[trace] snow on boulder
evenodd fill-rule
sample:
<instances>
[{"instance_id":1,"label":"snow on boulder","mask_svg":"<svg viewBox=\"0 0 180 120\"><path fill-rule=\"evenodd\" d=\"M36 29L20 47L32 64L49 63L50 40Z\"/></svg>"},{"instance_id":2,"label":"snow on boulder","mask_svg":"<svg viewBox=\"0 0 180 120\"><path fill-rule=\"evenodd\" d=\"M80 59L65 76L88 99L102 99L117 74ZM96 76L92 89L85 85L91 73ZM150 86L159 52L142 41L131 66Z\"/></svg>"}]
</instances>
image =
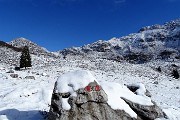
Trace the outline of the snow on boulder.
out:
<instances>
[{"instance_id":1,"label":"snow on boulder","mask_svg":"<svg viewBox=\"0 0 180 120\"><path fill-rule=\"evenodd\" d=\"M12 70L10 70L5 73L14 73L14 71Z\"/></svg>"},{"instance_id":2,"label":"snow on boulder","mask_svg":"<svg viewBox=\"0 0 180 120\"><path fill-rule=\"evenodd\" d=\"M73 93L77 90L81 88L83 88L87 86L90 82L94 82L95 78L93 76L89 71L81 70L75 70L77 71L70 72L63 75L58 78L57 83L57 89L56 89L57 91L55 92L66 93L64 92L69 92Z\"/></svg>"},{"instance_id":3,"label":"snow on boulder","mask_svg":"<svg viewBox=\"0 0 180 120\"><path fill-rule=\"evenodd\" d=\"M127 85L127 88L133 92L134 93L138 95L146 96L151 97L151 95L149 91L148 91L142 83L137 83L135 84Z\"/></svg>"},{"instance_id":4,"label":"snow on boulder","mask_svg":"<svg viewBox=\"0 0 180 120\"><path fill-rule=\"evenodd\" d=\"M47 73L43 73L40 75L44 76L48 76L48 74Z\"/></svg>"},{"instance_id":5,"label":"snow on boulder","mask_svg":"<svg viewBox=\"0 0 180 120\"><path fill-rule=\"evenodd\" d=\"M1 115L0 118L0 120L9 120L6 115Z\"/></svg>"},{"instance_id":6,"label":"snow on boulder","mask_svg":"<svg viewBox=\"0 0 180 120\"><path fill-rule=\"evenodd\" d=\"M163 113L161 109L147 96L140 93L144 93L146 89L142 84L139 87L138 94L136 94L131 91L125 86L117 83L107 82L98 82L95 78L89 71L83 70L77 70L65 74L59 77L55 84L55 86L52 94L51 105L50 110L48 116L48 120L75 120L79 119L86 120L93 120L97 119L104 120L108 120L110 119L115 120L119 119L124 120L132 119L131 120L154 119L159 117L163 117ZM143 110L138 110L141 109Z\"/></svg>"},{"instance_id":7,"label":"snow on boulder","mask_svg":"<svg viewBox=\"0 0 180 120\"><path fill-rule=\"evenodd\" d=\"M2 71L5 70L5 67L0 67L1 72Z\"/></svg>"}]
</instances>

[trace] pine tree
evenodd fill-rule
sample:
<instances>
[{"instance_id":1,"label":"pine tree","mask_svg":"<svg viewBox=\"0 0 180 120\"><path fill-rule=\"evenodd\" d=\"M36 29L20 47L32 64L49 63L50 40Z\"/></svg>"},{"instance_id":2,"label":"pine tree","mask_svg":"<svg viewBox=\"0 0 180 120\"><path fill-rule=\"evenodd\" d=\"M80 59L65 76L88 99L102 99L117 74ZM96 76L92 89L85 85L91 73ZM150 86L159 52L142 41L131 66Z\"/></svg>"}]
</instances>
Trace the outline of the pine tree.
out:
<instances>
[{"instance_id":1,"label":"pine tree","mask_svg":"<svg viewBox=\"0 0 180 120\"><path fill-rule=\"evenodd\" d=\"M24 68L28 67L31 67L32 66L31 63L31 57L29 51L28 46L25 46L22 51L20 59L20 68L26 67Z\"/></svg>"}]
</instances>

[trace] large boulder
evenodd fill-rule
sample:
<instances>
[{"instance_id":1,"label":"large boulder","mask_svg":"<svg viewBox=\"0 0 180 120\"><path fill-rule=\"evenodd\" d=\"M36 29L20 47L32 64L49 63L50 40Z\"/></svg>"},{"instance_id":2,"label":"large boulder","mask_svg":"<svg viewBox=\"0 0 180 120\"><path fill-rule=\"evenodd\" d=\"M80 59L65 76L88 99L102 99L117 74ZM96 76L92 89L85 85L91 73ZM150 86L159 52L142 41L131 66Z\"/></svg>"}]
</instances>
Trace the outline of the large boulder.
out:
<instances>
[{"instance_id":1,"label":"large boulder","mask_svg":"<svg viewBox=\"0 0 180 120\"><path fill-rule=\"evenodd\" d=\"M157 118L163 117L164 115L163 111L157 106L155 102L154 103L153 101L154 105L150 106L141 105L136 103L134 103L131 101L124 98L121 99L125 100L126 103L136 112L138 116L144 120L153 120Z\"/></svg>"},{"instance_id":2,"label":"large boulder","mask_svg":"<svg viewBox=\"0 0 180 120\"><path fill-rule=\"evenodd\" d=\"M62 75L55 84L55 85L52 96L50 110L48 114L48 120L142 120L147 119L152 120L159 117L163 117L163 113L161 109L155 104L151 101L149 97L145 96L137 95L130 91L127 87L123 86L121 91L118 92L125 92L125 94L130 94L130 95L131 97L126 97L128 95L121 95L121 97L118 97L119 101L119 104L118 102L112 103L116 105L115 106L111 105L110 101L115 101L112 99L116 99L116 97L113 97L112 94L116 96L117 92L111 93L111 95L109 95L109 91L106 90L110 89L115 92L116 84L114 87L109 85L105 86L104 85L104 83L101 83L97 82L90 72L86 71L77 71ZM134 100L129 99L134 96L136 100L141 100L147 102L147 103L140 104ZM120 105L122 109L113 109L115 108Z\"/></svg>"},{"instance_id":3,"label":"large boulder","mask_svg":"<svg viewBox=\"0 0 180 120\"><path fill-rule=\"evenodd\" d=\"M108 120L112 119L114 120L118 120L121 118L123 119L121 120L126 120L131 118L127 113L121 110L113 110L107 103L107 99L108 101L107 95L102 88L98 91L95 91L91 89L92 92L87 92L89 91L85 90L89 88L87 86L84 90L84 88L81 88L76 91L77 95L76 97L73 96L69 97L70 95L70 93L55 93L56 89L54 89L52 96L51 106L48 118L48 120ZM67 99L68 97L68 103L69 103L71 107L70 110L65 110L62 105L63 99ZM91 86L92 88L98 86L97 82L94 81L94 82L89 83L88 86Z\"/></svg>"}]
</instances>

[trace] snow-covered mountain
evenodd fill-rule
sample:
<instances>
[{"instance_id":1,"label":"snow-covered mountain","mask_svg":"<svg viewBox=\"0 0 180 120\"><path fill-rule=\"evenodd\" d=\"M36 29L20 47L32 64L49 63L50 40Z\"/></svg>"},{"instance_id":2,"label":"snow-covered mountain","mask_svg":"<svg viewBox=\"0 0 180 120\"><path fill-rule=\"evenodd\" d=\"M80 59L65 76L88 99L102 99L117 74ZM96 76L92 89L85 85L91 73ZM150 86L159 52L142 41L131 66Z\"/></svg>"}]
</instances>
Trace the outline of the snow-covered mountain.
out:
<instances>
[{"instance_id":1,"label":"snow-covered mountain","mask_svg":"<svg viewBox=\"0 0 180 120\"><path fill-rule=\"evenodd\" d=\"M169 59L174 60L176 61L180 59L180 19L178 19L166 23L163 25L157 25L147 26L142 28L136 33L130 34L127 36L122 37L118 38L113 38L109 40L100 40L91 44L89 44L79 47L66 48L66 49L56 52L50 52L46 49L27 39L23 38L18 38L8 43L19 50L18 48L21 48L25 46L25 45L29 47L31 53L38 56L43 55L47 57L52 57L56 58L63 55L66 59L67 56L71 57L75 57L80 56L84 58L89 58L94 59L98 58L118 61L122 61L124 60L135 63L142 63L147 62L151 60L161 59L165 60Z\"/></svg>"},{"instance_id":2,"label":"snow-covered mountain","mask_svg":"<svg viewBox=\"0 0 180 120\"><path fill-rule=\"evenodd\" d=\"M179 19L172 21L168 22L163 25L157 25L147 26L140 29L138 33L128 34L130 35L118 38L113 38L107 41L103 40L100 40L94 43L82 46L83 47L76 47L65 49L61 51L59 51L60 54L67 55L69 54L74 55L86 55L86 56L94 54L98 54L98 57L109 59L118 60L122 60L124 59L129 61L132 62L140 63L148 61L154 59L180 59L180 19Z\"/></svg>"},{"instance_id":3,"label":"snow-covered mountain","mask_svg":"<svg viewBox=\"0 0 180 120\"><path fill-rule=\"evenodd\" d=\"M14 39L13 41L9 42L9 44L15 47L21 48L25 46L28 46L31 52L35 54L39 53L37 52L41 53L50 52L48 50L39 46L35 43L34 43L31 41L25 38L21 37L21 38Z\"/></svg>"},{"instance_id":4,"label":"snow-covered mountain","mask_svg":"<svg viewBox=\"0 0 180 120\"><path fill-rule=\"evenodd\" d=\"M55 55L47 50L46 48L42 47L31 41L25 38L21 37L21 38L14 39L13 41L9 42L9 44L15 47L20 48L25 47L23 46L28 46L31 53L37 55L45 55L53 57L55 57Z\"/></svg>"},{"instance_id":5,"label":"snow-covered mountain","mask_svg":"<svg viewBox=\"0 0 180 120\"><path fill-rule=\"evenodd\" d=\"M18 38L8 43L1 41L0 42L0 62L8 65L15 66L19 66L20 57L22 49L24 46L28 46L29 47L33 63L32 61L33 66L34 65L38 65L37 64L41 66L44 65L50 64L58 58L58 55L56 55L53 53L48 51L44 48L39 46L35 43L31 42L31 41L24 38Z\"/></svg>"}]
</instances>

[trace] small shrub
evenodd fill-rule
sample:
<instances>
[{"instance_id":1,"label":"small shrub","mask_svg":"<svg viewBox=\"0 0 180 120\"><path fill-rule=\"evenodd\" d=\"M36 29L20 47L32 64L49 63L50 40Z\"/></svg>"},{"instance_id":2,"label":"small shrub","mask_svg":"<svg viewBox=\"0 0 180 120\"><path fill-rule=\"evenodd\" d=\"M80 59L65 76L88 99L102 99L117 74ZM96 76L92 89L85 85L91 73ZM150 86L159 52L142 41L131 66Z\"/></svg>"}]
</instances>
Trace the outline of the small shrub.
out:
<instances>
[{"instance_id":1,"label":"small shrub","mask_svg":"<svg viewBox=\"0 0 180 120\"><path fill-rule=\"evenodd\" d=\"M179 74L177 70L178 69L174 69L172 72L172 76L176 79L180 78L179 77Z\"/></svg>"},{"instance_id":2,"label":"small shrub","mask_svg":"<svg viewBox=\"0 0 180 120\"><path fill-rule=\"evenodd\" d=\"M161 72L162 71L160 65L157 69L158 72Z\"/></svg>"},{"instance_id":3,"label":"small shrub","mask_svg":"<svg viewBox=\"0 0 180 120\"><path fill-rule=\"evenodd\" d=\"M20 67L15 67L14 70L19 71L20 71Z\"/></svg>"}]
</instances>

